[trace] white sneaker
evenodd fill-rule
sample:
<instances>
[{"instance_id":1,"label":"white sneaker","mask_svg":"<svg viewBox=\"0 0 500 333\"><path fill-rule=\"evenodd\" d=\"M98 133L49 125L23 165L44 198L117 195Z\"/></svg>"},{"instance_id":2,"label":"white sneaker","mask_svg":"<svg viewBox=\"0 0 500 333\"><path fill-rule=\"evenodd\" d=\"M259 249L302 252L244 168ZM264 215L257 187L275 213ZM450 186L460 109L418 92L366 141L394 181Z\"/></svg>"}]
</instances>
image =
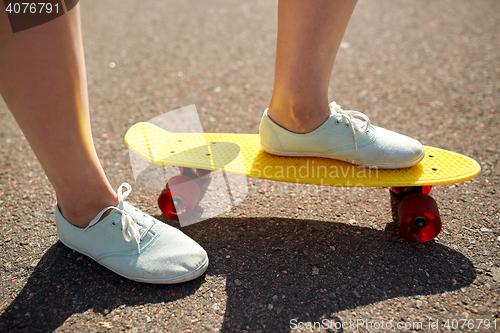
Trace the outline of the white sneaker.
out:
<instances>
[{"instance_id":1,"label":"white sneaker","mask_svg":"<svg viewBox=\"0 0 500 333\"><path fill-rule=\"evenodd\" d=\"M203 248L179 230L151 217L125 201L131 190L131 186L127 183L123 183L118 190L119 205L115 207L111 206L104 209L95 217L85 229L74 226L64 218L56 204L56 221L58 236L62 243L74 250L90 257L103 266L124 277L135 281L148 283L169 284L184 282L197 278L205 272L209 262L207 254ZM98 221L108 209L112 209L111 213L100 221ZM124 194L123 188L127 189Z\"/></svg>"},{"instance_id":2,"label":"white sneaker","mask_svg":"<svg viewBox=\"0 0 500 333\"><path fill-rule=\"evenodd\" d=\"M363 166L390 169L404 168L412 166L420 162L425 154L424 148L420 142L409 137L370 124L369 118L361 112L349 110L343 110L333 101L330 105L331 115L320 127L310 133L300 134L289 131L275 123L268 115L268 108L264 112L260 126L261 147L268 153L283 156L304 156L325 157L344 161Z\"/></svg>"}]
</instances>

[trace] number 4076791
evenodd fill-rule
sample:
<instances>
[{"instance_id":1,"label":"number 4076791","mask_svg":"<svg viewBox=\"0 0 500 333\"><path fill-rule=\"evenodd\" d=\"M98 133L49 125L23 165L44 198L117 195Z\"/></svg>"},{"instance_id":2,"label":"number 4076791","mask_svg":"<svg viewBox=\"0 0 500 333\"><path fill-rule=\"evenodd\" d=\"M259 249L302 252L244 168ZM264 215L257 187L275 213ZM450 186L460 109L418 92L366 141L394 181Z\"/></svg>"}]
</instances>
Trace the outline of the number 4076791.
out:
<instances>
[{"instance_id":1,"label":"number 4076791","mask_svg":"<svg viewBox=\"0 0 500 333\"><path fill-rule=\"evenodd\" d=\"M492 320L486 319L453 319L451 320L449 319L445 321L443 327L449 330L453 330L460 329L460 330L467 329L490 329L497 330L497 319Z\"/></svg>"},{"instance_id":2,"label":"number 4076791","mask_svg":"<svg viewBox=\"0 0 500 333\"><path fill-rule=\"evenodd\" d=\"M9 3L7 7L6 6L6 11L11 14L13 13L17 14L22 13L26 13L37 14L46 13L50 14L53 11L58 14L59 10L58 2L54 5L51 3L32 3L26 2L28 3Z\"/></svg>"}]
</instances>

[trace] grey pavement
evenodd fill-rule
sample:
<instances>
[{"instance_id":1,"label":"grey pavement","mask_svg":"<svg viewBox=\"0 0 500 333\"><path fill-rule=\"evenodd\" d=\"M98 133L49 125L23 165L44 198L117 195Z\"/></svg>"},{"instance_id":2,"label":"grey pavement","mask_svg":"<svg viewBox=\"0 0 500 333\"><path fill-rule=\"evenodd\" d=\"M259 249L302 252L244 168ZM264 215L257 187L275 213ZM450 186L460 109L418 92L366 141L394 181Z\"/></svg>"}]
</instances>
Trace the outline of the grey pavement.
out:
<instances>
[{"instance_id":1,"label":"grey pavement","mask_svg":"<svg viewBox=\"0 0 500 333\"><path fill-rule=\"evenodd\" d=\"M272 183L252 180L245 202L223 215L182 229L208 251L211 262L206 274L190 283L163 286L131 283L66 247L57 240L53 211L55 195L35 157L4 103L0 102L0 332L288 332L301 322L301 332L308 331L307 323L322 322L334 327L350 321L367 320L357 331L376 331L377 326L389 323L398 331L491 331L500 329L500 248L499 184L500 181L500 1L360 1L349 25L331 78L330 97L345 108L365 112L373 123L419 139L423 143L469 155L481 164L482 172L476 179L456 185L436 186L431 195L439 202L444 229L437 239L424 244L410 243L400 235L391 211L388 189L324 190L289 194L271 190ZM205 132L257 133L262 112L269 102L272 91L277 15L277 1L85 1L80 2L94 141L101 161L115 189L125 180L135 188L129 200L143 211L177 227L178 223L163 217L156 206L157 192L135 186L123 135L133 123L150 119L171 110L196 103ZM398 323L414 326L403 330L396 329Z\"/></svg>"}]
</instances>

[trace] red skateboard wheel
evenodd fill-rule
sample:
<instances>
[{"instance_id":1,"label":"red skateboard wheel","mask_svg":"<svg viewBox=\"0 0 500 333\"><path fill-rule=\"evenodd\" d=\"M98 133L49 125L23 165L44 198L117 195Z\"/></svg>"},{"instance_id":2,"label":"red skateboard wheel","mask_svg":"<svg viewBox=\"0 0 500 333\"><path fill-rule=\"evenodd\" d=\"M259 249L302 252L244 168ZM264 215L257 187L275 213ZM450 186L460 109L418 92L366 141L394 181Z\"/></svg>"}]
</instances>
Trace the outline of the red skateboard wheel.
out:
<instances>
[{"instance_id":1,"label":"red skateboard wheel","mask_svg":"<svg viewBox=\"0 0 500 333\"><path fill-rule=\"evenodd\" d=\"M417 242L426 242L432 240L441 232L442 225L437 204L435 200L427 194L420 193L416 193L407 196L399 203L398 210L401 234L408 239Z\"/></svg>"},{"instance_id":2,"label":"red skateboard wheel","mask_svg":"<svg viewBox=\"0 0 500 333\"><path fill-rule=\"evenodd\" d=\"M172 219L184 219L190 216L200 196L200 190L198 185L190 177L179 175L171 178L168 182L165 189L161 193L158 199L158 206L164 215Z\"/></svg>"}]
</instances>

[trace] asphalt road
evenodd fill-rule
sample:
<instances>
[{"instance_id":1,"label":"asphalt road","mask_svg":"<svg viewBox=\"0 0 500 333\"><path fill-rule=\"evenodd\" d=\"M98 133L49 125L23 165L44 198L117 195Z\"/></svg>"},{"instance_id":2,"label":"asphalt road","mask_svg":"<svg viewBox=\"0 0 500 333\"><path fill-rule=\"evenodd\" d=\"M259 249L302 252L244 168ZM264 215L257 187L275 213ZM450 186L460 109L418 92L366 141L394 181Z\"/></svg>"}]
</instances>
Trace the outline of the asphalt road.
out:
<instances>
[{"instance_id":1,"label":"asphalt road","mask_svg":"<svg viewBox=\"0 0 500 333\"><path fill-rule=\"evenodd\" d=\"M363 319L371 322L358 327L360 332L371 331L383 324L423 325L421 331L444 330L458 326L458 331L493 331L493 322L500 330L500 215L499 211L500 87L500 2L494 0L470 1L403 1L375 0L359 2L348 28L331 79L330 97L345 108L365 112L373 123L415 137L425 144L440 147L470 156L480 162L483 172L475 179L462 184L435 187L432 192L441 209L444 229L437 239L424 244L411 243L402 237L392 217L388 189L303 192L291 195L270 190L270 184L251 180L247 199L236 208L221 216L182 229L206 248L212 262L205 275L195 281L173 286L154 286L127 281L58 243L53 214L55 198L49 183L6 106L0 101L0 276L0 332L68 331L89 332L147 331L186 332L219 331L288 332L294 324L322 321L334 325ZM111 1L84 0L81 5L93 131L98 154L114 188L126 180L135 187L129 201L173 226L179 223L163 218L156 206L157 191L142 189L135 185L123 136L132 124L190 104L196 104L205 132L257 133L262 110L267 107L272 91L276 29L276 1Z\"/></svg>"}]
</instances>

